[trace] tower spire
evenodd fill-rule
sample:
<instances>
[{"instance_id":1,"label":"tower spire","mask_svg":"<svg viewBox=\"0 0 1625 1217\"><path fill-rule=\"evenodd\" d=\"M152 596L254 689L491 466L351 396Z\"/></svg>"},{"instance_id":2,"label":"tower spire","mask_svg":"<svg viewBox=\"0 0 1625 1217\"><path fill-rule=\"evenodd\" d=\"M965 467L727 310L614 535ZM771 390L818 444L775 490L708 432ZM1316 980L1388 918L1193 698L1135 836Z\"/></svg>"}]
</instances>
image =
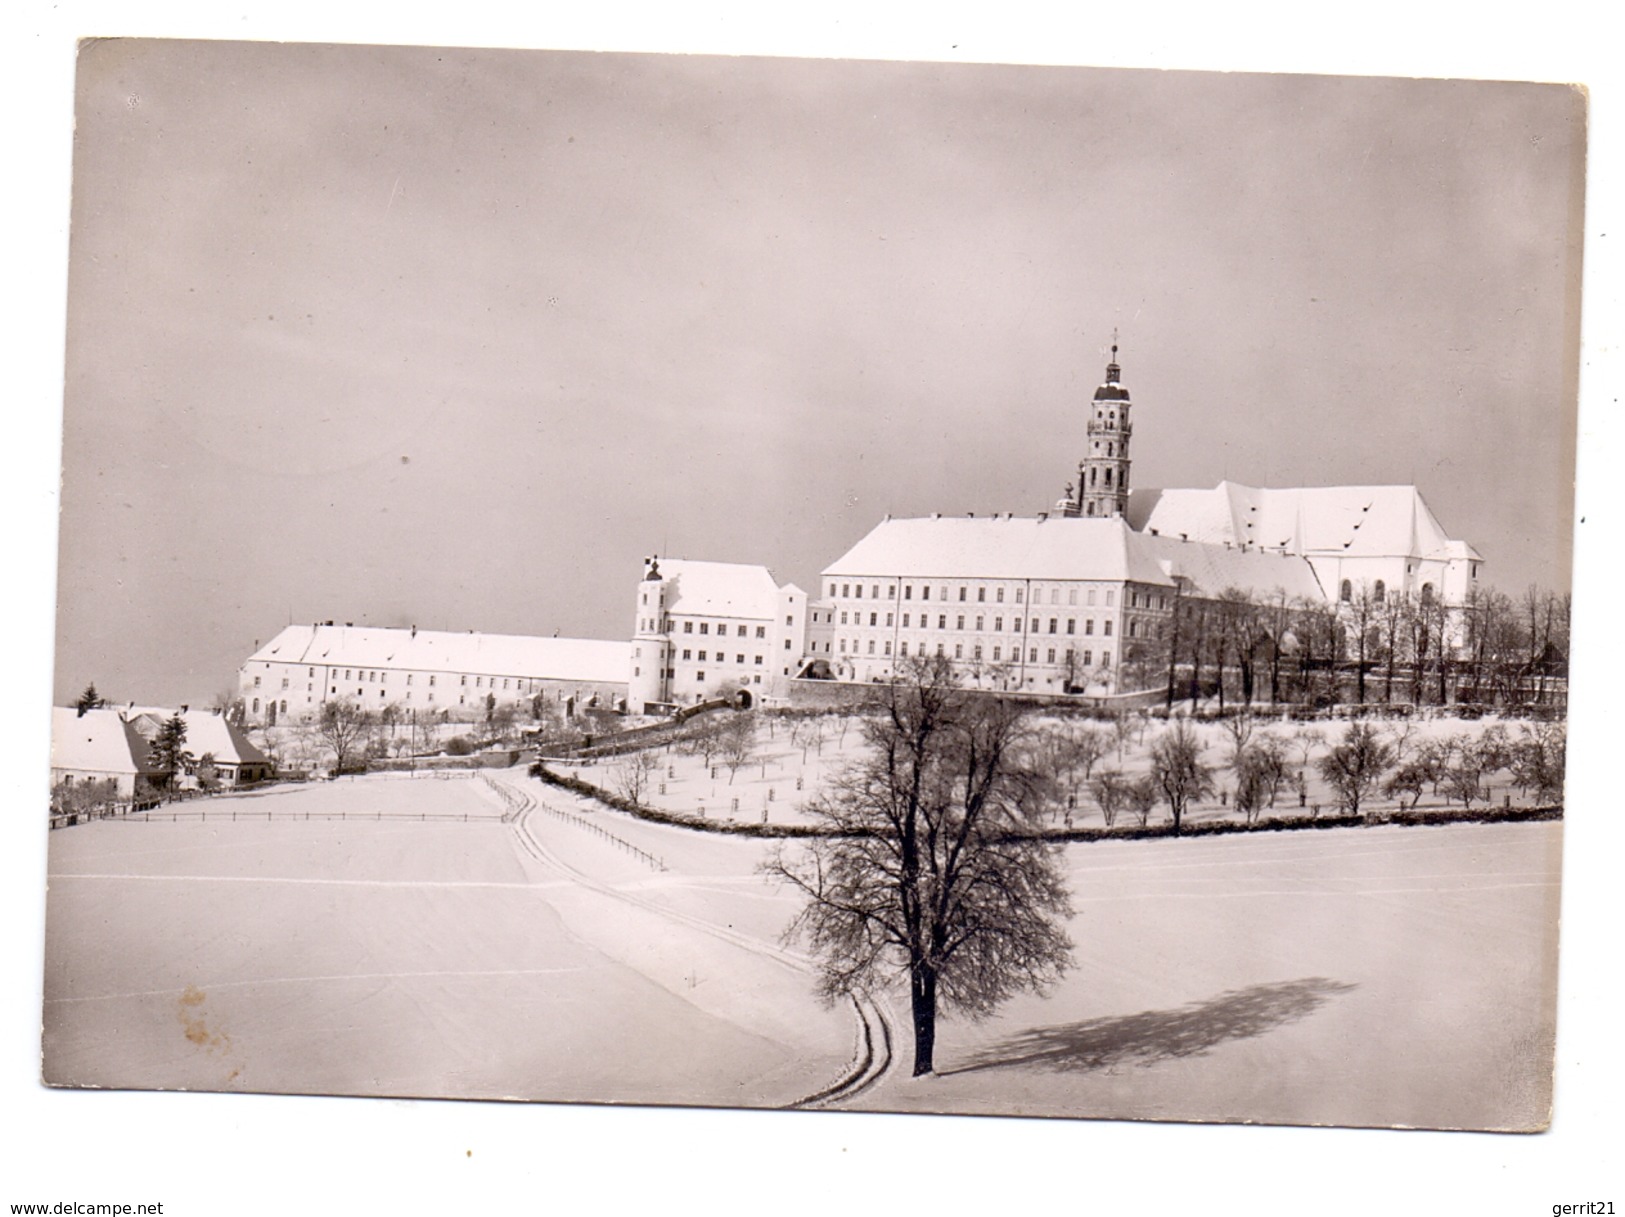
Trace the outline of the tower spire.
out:
<instances>
[{"instance_id":1,"label":"tower spire","mask_svg":"<svg viewBox=\"0 0 1625 1217\"><path fill-rule=\"evenodd\" d=\"M1118 334L1114 327L1110 361L1106 367L1105 380L1095 391L1086 427L1087 451L1079 466L1079 484L1076 515L1099 517L1120 517L1127 514L1130 466L1129 452L1132 427L1130 420L1131 397L1121 383L1121 369L1118 363Z\"/></svg>"}]
</instances>

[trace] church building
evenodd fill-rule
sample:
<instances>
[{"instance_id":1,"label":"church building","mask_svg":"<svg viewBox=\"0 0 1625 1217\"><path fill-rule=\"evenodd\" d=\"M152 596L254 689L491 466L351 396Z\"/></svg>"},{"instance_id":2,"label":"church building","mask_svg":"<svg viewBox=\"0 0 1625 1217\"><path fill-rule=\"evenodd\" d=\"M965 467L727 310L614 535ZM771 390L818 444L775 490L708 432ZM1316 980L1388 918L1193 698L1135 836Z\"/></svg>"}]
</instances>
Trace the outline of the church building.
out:
<instances>
[{"instance_id":1,"label":"church building","mask_svg":"<svg viewBox=\"0 0 1625 1217\"><path fill-rule=\"evenodd\" d=\"M1134 490L1131 486L1132 402L1114 346L1103 380L1089 405L1078 477L1051 514L886 519L823 572L823 598L813 609L829 616L829 667L837 679L865 682L891 679L898 661L922 655L950 658L970 685L1053 694L1111 695L1152 688L1164 677L1150 658L1169 629L1178 597L1213 599L1234 591L1270 603L1341 602L1400 593L1460 605L1476 580L1482 560L1469 544L1449 537L1413 486L1361 486L1261 489L1224 482L1212 490Z\"/></svg>"}]
</instances>

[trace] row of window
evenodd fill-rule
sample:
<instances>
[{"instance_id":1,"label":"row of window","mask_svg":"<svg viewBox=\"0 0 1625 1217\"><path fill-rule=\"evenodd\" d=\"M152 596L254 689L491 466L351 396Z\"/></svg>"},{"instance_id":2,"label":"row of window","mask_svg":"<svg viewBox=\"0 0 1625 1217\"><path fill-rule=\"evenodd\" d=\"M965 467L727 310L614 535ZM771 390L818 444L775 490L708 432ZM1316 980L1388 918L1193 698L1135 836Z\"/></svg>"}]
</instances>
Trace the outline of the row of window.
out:
<instances>
[{"instance_id":1,"label":"row of window","mask_svg":"<svg viewBox=\"0 0 1625 1217\"><path fill-rule=\"evenodd\" d=\"M698 651L696 661L694 652L689 649L684 649L682 653L682 660L687 661L708 662L709 651L704 650ZM735 663L743 666L747 661L746 654L738 653L736 657ZM756 666L764 665L764 656L759 654L754 656L753 661ZM716 661L720 663L726 663L726 654L719 651L716 655Z\"/></svg>"},{"instance_id":2,"label":"row of window","mask_svg":"<svg viewBox=\"0 0 1625 1217\"><path fill-rule=\"evenodd\" d=\"M982 643L971 644L968 656L965 643L954 643L952 647L951 659L981 661L986 657L992 662L1022 663L1022 646L1010 646L1007 657L1003 645L993 644L985 657ZM1062 648L1048 647L1043 649L1045 664L1088 668L1094 666L1094 652L1089 649L1078 651L1071 647ZM920 641L913 652L915 656L949 657L946 644ZM892 656L892 643L887 639L877 653L876 640L869 640L864 655L886 657ZM1040 663L1040 647L1027 647L1026 663ZM1111 652L1103 649L1100 653L1100 667L1110 667ZM898 657L910 657L910 642L904 641L899 644ZM859 643L854 640L849 654L860 655ZM841 654L849 653L845 639L839 641Z\"/></svg>"},{"instance_id":3,"label":"row of window","mask_svg":"<svg viewBox=\"0 0 1625 1217\"><path fill-rule=\"evenodd\" d=\"M863 599L865 595L863 583L829 583L829 598ZM869 598L879 600L884 587L886 600L896 600L896 584L870 584ZM1066 588L1066 603L1071 606L1079 605L1079 587ZM969 594L972 589L967 585L957 585L957 602L966 602L972 599ZM1104 605L1110 608L1116 606L1116 590L1108 587L1104 592ZM993 603L1005 603L1007 589L1003 586L993 587ZM1091 607L1096 606L1098 589L1086 588L1084 604ZM1049 589L1049 604L1061 605L1062 588L1053 587ZM979 603L987 602L988 586L976 586L974 600ZM951 588L937 584L936 600L949 601ZM1014 603L1024 604L1025 586L1017 586L1012 589ZM932 585L921 584L919 599L925 602L932 599ZM903 600L914 600L915 585L903 584ZM1034 590L1032 604L1042 603L1044 588ZM1140 595L1136 591L1136 605Z\"/></svg>"},{"instance_id":4,"label":"row of window","mask_svg":"<svg viewBox=\"0 0 1625 1217\"><path fill-rule=\"evenodd\" d=\"M695 680L699 683L704 683L706 678L706 673L702 670L695 672ZM667 669L665 675L668 680L675 680L677 675L676 669ZM763 682L760 674L753 674L751 678L751 683L759 685ZM639 671L635 669L635 674Z\"/></svg>"},{"instance_id":5,"label":"row of window","mask_svg":"<svg viewBox=\"0 0 1625 1217\"><path fill-rule=\"evenodd\" d=\"M1386 586L1384 580L1378 579L1372 586L1372 598L1375 603L1382 604L1386 599ZM1431 582L1423 584L1420 590L1420 602L1425 605L1432 603L1434 591L1433 586ZM1341 582L1340 599L1344 602L1351 602L1353 595L1353 583L1346 579Z\"/></svg>"},{"instance_id":6,"label":"row of window","mask_svg":"<svg viewBox=\"0 0 1625 1217\"><path fill-rule=\"evenodd\" d=\"M847 610L840 613L840 624L863 626L862 613L851 613L851 622ZM1077 633L1077 618L1066 618L1064 632L1069 636ZM1033 634L1044 632L1041 619L1034 617L1027 632ZM1004 616L994 616L992 630L996 633L1004 633ZM967 617L963 614L957 614L954 629L960 631L967 630ZM1096 618L1085 618L1083 634L1094 635ZM1060 618L1048 618L1048 631L1050 635L1059 633ZM1023 633L1023 618L1011 618L1011 632ZM949 628L947 614L938 614L936 628L943 631ZM922 612L919 616L919 628L926 629L931 628L930 615ZM978 615L974 619L974 632L985 631L985 616ZM1103 636L1112 635L1113 623L1111 618L1101 622ZM904 612L901 618L901 628L911 628L911 613ZM879 612L870 612L868 625L873 628L879 625ZM894 614L885 613L885 627L892 627Z\"/></svg>"},{"instance_id":7,"label":"row of window","mask_svg":"<svg viewBox=\"0 0 1625 1217\"><path fill-rule=\"evenodd\" d=\"M701 635L707 635L711 633L709 621L699 621L697 633ZM686 634L696 633L694 620L684 620L682 632ZM754 629L754 638L759 639L766 639L766 627L758 624ZM726 622L717 623L716 635L721 636L728 636L728 626ZM735 637L747 637L748 626L740 624L735 627ZM671 632L671 623L669 617L665 623L665 632ZM793 619L787 616L786 625L793 624Z\"/></svg>"},{"instance_id":8,"label":"row of window","mask_svg":"<svg viewBox=\"0 0 1625 1217\"><path fill-rule=\"evenodd\" d=\"M535 692L538 684L537 678L486 677L464 674L459 677L460 686L467 687L472 678L474 688L496 690L500 679L500 689L508 691ZM379 684L387 684L389 672L385 670L343 669L344 683L353 680ZM408 687L414 684L414 673L406 673L404 682ZM428 674L428 686L435 687L437 680L437 674ZM254 689L261 689L262 677L256 674L253 684ZM289 689L289 678L284 676L281 681L281 689ZM315 668L309 668L309 675L314 678Z\"/></svg>"}]
</instances>

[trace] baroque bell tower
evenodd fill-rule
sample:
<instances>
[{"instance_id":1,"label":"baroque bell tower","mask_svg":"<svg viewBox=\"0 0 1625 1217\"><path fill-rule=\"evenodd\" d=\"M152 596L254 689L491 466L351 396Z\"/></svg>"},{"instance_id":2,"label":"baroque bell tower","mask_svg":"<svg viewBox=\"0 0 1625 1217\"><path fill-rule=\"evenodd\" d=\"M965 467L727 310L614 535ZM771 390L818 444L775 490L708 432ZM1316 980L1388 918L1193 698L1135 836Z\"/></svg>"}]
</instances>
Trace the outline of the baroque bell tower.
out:
<instances>
[{"instance_id":1,"label":"baroque bell tower","mask_svg":"<svg viewBox=\"0 0 1625 1217\"><path fill-rule=\"evenodd\" d=\"M1079 481L1075 495L1070 490L1064 502L1064 513L1069 516L1109 517L1126 515L1129 494L1131 422L1130 418L1131 398L1121 382L1121 369L1117 361L1118 347L1114 339L1104 381L1095 391L1086 428L1087 452L1079 467Z\"/></svg>"}]
</instances>

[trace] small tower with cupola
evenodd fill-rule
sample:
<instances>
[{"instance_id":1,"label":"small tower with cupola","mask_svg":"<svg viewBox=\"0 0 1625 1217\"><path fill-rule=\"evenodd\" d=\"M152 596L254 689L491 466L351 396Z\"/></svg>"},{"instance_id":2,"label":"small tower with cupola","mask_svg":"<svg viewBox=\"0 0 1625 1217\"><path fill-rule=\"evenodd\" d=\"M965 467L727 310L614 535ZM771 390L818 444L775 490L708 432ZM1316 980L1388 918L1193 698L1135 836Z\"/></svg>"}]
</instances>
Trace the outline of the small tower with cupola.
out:
<instances>
[{"instance_id":1,"label":"small tower with cupola","mask_svg":"<svg viewBox=\"0 0 1625 1217\"><path fill-rule=\"evenodd\" d=\"M1104 382L1094 392L1086 430L1087 452L1079 467L1079 482L1075 496L1070 496L1073 508L1065 514L1086 517L1126 516L1129 495L1131 422L1130 418L1131 398L1121 381L1121 369L1117 361L1118 346L1114 340Z\"/></svg>"},{"instance_id":2,"label":"small tower with cupola","mask_svg":"<svg viewBox=\"0 0 1625 1217\"><path fill-rule=\"evenodd\" d=\"M645 560L644 574L638 586L638 600L630 663L628 709L635 714L646 712L648 706L667 703L670 642L667 614L669 585L660 572L658 559L652 556Z\"/></svg>"}]
</instances>

